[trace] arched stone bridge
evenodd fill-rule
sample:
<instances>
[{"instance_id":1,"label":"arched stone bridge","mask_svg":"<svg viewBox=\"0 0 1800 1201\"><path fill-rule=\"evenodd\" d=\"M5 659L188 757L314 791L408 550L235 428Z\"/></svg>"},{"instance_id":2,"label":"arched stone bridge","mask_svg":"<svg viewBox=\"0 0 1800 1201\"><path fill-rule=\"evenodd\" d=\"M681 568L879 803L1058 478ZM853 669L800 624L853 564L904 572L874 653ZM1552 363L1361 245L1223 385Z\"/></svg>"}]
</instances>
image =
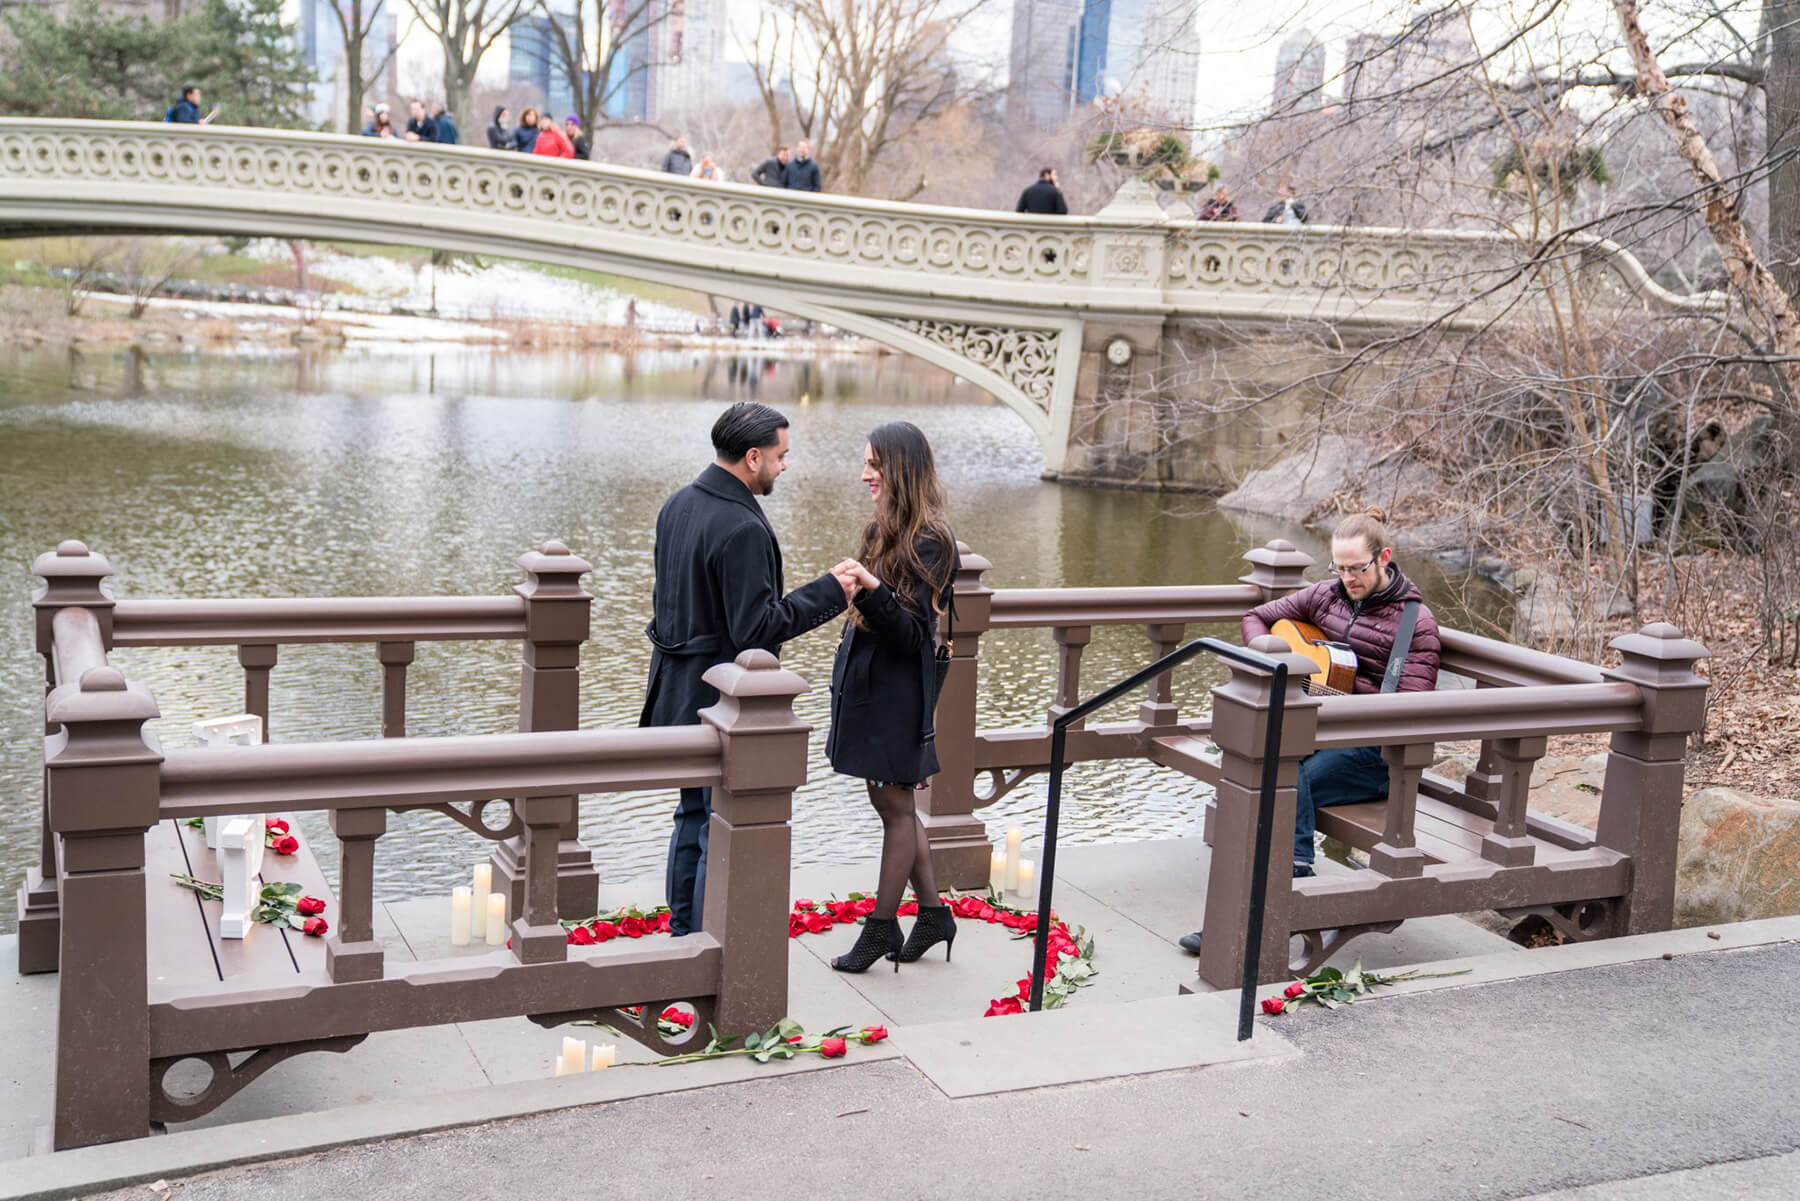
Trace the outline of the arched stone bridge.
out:
<instances>
[{"instance_id":1,"label":"arched stone bridge","mask_svg":"<svg viewBox=\"0 0 1800 1201\"><path fill-rule=\"evenodd\" d=\"M1525 288L1517 242L1477 233L1170 221L1147 191L1121 197L1096 217L1037 217L713 183L611 165L331 135L230 127L0 118L0 236L127 230L342 240L411 245L573 265L745 299L835 325L943 366L996 396L1026 420L1043 446L1048 473L1119 479L1145 475L1141 462L1078 463L1069 451L1078 410L1132 390L1154 392L1164 326L1181 320L1256 325L1304 320L1338 327L1483 326L1515 309ZM1671 310L1713 306L1715 297L1677 297L1658 287L1628 253L1592 238L1573 245L1588 292L1615 303Z\"/></svg>"}]
</instances>

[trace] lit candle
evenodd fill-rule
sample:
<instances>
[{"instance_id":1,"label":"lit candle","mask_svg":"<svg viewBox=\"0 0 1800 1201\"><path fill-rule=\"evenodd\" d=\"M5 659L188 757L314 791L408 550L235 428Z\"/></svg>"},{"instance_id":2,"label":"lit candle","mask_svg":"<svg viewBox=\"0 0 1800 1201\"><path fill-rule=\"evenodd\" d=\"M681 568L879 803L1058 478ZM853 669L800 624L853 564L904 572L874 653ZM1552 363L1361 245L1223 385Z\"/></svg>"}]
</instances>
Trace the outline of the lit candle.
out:
<instances>
[{"instance_id":1,"label":"lit candle","mask_svg":"<svg viewBox=\"0 0 1800 1201\"><path fill-rule=\"evenodd\" d=\"M1016 892L1022 897L1029 897L1033 885L1034 869L1033 860L1021 860L1018 865L1018 885Z\"/></svg>"},{"instance_id":2,"label":"lit candle","mask_svg":"<svg viewBox=\"0 0 1800 1201\"><path fill-rule=\"evenodd\" d=\"M1002 851L995 851L991 858L990 881L990 888L997 893L1004 892L1006 871L1006 854Z\"/></svg>"},{"instance_id":3,"label":"lit candle","mask_svg":"<svg viewBox=\"0 0 1800 1201\"><path fill-rule=\"evenodd\" d=\"M453 946L464 947L471 944L471 922L472 906L471 889L467 886L458 886L452 889L451 942Z\"/></svg>"},{"instance_id":4,"label":"lit candle","mask_svg":"<svg viewBox=\"0 0 1800 1201\"><path fill-rule=\"evenodd\" d=\"M473 871L473 903L480 911L486 904L485 898L492 892L491 883L492 868L491 863L483 862L475 867Z\"/></svg>"},{"instance_id":5,"label":"lit candle","mask_svg":"<svg viewBox=\"0 0 1800 1201\"><path fill-rule=\"evenodd\" d=\"M613 1066L615 1062L616 1049L615 1045L596 1045L593 1049L593 1055L592 1070L598 1071Z\"/></svg>"},{"instance_id":6,"label":"lit candle","mask_svg":"<svg viewBox=\"0 0 1800 1201\"><path fill-rule=\"evenodd\" d=\"M565 1065L561 1056L553 1057L553 1067L555 1077L562 1077L565 1073Z\"/></svg>"},{"instance_id":7,"label":"lit candle","mask_svg":"<svg viewBox=\"0 0 1800 1201\"><path fill-rule=\"evenodd\" d=\"M1007 891L1017 891L1019 882L1020 853L1023 835L1022 828L1012 827L1005 832L1005 886Z\"/></svg>"},{"instance_id":8,"label":"lit candle","mask_svg":"<svg viewBox=\"0 0 1800 1201\"><path fill-rule=\"evenodd\" d=\"M506 942L506 896L501 893L490 893L487 898L486 944L490 946L503 946Z\"/></svg>"},{"instance_id":9,"label":"lit candle","mask_svg":"<svg viewBox=\"0 0 1800 1201\"><path fill-rule=\"evenodd\" d=\"M587 1070L587 1044L581 1039L570 1037L563 1037L560 1061L561 1075L577 1074Z\"/></svg>"}]
</instances>

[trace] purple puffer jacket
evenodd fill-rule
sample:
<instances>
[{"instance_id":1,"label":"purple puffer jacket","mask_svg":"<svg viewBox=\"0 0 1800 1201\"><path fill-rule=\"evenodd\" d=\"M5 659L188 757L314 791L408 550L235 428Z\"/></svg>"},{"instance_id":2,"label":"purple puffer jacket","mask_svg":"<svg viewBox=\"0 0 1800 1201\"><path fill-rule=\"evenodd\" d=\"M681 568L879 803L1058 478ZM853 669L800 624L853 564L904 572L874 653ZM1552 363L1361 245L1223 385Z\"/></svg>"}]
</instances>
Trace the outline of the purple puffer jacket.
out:
<instances>
[{"instance_id":1,"label":"purple puffer jacket","mask_svg":"<svg viewBox=\"0 0 1800 1201\"><path fill-rule=\"evenodd\" d=\"M1244 644L1269 632L1271 626L1282 619L1317 625L1329 640L1348 643L1358 658L1354 691L1358 694L1379 693L1405 600L1422 598L1417 587L1392 565L1390 584L1358 605L1352 602L1337 579L1325 580L1252 609L1240 622ZM1398 682L1398 691L1428 691L1436 688L1441 648L1438 627L1430 608L1421 604L1411 645Z\"/></svg>"}]
</instances>

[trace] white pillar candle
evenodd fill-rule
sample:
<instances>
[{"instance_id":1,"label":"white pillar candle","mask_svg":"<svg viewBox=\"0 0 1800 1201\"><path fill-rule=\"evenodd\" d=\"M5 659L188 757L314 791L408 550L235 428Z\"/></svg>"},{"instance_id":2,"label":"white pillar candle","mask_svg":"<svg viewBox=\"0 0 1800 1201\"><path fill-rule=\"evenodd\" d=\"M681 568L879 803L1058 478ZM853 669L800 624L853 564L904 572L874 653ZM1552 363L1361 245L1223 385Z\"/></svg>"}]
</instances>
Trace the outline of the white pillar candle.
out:
<instances>
[{"instance_id":1,"label":"white pillar candle","mask_svg":"<svg viewBox=\"0 0 1800 1201\"><path fill-rule=\"evenodd\" d=\"M1022 897L1029 898L1032 889L1035 870L1033 860L1021 860L1018 865L1018 885L1016 891Z\"/></svg>"},{"instance_id":2,"label":"white pillar candle","mask_svg":"<svg viewBox=\"0 0 1800 1201\"><path fill-rule=\"evenodd\" d=\"M506 896L500 893L490 893L487 898L486 943L490 946L503 946L506 942Z\"/></svg>"},{"instance_id":3,"label":"white pillar candle","mask_svg":"<svg viewBox=\"0 0 1800 1201\"><path fill-rule=\"evenodd\" d=\"M562 1077L565 1073L565 1062L561 1056L553 1057L553 1068L555 1077Z\"/></svg>"},{"instance_id":4,"label":"white pillar candle","mask_svg":"<svg viewBox=\"0 0 1800 1201\"><path fill-rule=\"evenodd\" d=\"M485 912L486 898L492 891L491 884L492 868L490 863L484 862L474 867L472 884L473 902L477 912Z\"/></svg>"},{"instance_id":5,"label":"white pillar candle","mask_svg":"<svg viewBox=\"0 0 1800 1201\"><path fill-rule=\"evenodd\" d=\"M616 1045L596 1045L593 1049L593 1055L592 1070L598 1071L615 1065Z\"/></svg>"},{"instance_id":6,"label":"white pillar candle","mask_svg":"<svg viewBox=\"0 0 1800 1201\"><path fill-rule=\"evenodd\" d=\"M472 906L471 889L467 886L456 886L452 893L451 942L454 947L465 947L471 944L472 916Z\"/></svg>"},{"instance_id":7,"label":"white pillar candle","mask_svg":"<svg viewBox=\"0 0 1800 1201\"><path fill-rule=\"evenodd\" d=\"M577 1074L587 1070L587 1044L581 1039L570 1037L563 1037L560 1060L562 1075Z\"/></svg>"},{"instance_id":8,"label":"white pillar candle","mask_svg":"<svg viewBox=\"0 0 1800 1201\"><path fill-rule=\"evenodd\" d=\"M1006 865L1006 854L1002 851L995 851L991 858L990 881L990 887L994 892L1003 893L1005 889Z\"/></svg>"},{"instance_id":9,"label":"white pillar candle","mask_svg":"<svg viewBox=\"0 0 1800 1201\"><path fill-rule=\"evenodd\" d=\"M1018 887L1020 856L1023 833L1020 827L1011 827L1005 833L1005 886L1008 891L1017 891Z\"/></svg>"}]
</instances>

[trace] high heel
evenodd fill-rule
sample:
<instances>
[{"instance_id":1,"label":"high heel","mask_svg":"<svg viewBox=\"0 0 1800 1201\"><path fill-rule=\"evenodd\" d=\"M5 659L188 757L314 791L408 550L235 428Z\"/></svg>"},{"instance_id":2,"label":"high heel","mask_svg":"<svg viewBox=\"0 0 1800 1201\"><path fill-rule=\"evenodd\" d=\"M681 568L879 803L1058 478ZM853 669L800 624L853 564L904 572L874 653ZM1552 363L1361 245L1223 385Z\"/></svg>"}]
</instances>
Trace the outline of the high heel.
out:
<instances>
[{"instance_id":1,"label":"high heel","mask_svg":"<svg viewBox=\"0 0 1800 1201\"><path fill-rule=\"evenodd\" d=\"M950 960L956 929L954 917L948 905L929 907L921 906L918 911L918 917L902 948L895 953L896 963L917 961L930 948L940 942L946 944L946 962Z\"/></svg>"},{"instance_id":2,"label":"high heel","mask_svg":"<svg viewBox=\"0 0 1800 1201\"><path fill-rule=\"evenodd\" d=\"M897 918L882 918L868 916L856 942L850 951L833 959L830 966L839 972L862 973L883 956L893 957L901 951L903 943Z\"/></svg>"}]
</instances>

